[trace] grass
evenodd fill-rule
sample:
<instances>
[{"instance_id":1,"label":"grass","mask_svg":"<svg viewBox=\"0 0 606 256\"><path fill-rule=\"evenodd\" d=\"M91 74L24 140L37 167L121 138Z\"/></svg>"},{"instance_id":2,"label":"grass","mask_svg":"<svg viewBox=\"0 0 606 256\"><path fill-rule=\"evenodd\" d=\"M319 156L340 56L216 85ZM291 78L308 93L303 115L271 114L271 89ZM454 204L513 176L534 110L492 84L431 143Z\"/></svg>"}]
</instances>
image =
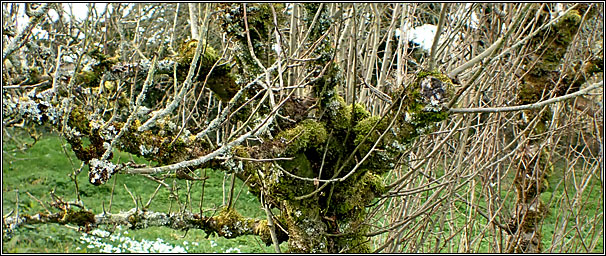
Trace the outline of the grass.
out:
<instances>
[{"instance_id":1,"label":"grass","mask_svg":"<svg viewBox=\"0 0 606 256\"><path fill-rule=\"evenodd\" d=\"M4 141L3 146L2 162L3 192L2 211L5 216L17 207L17 190L19 214L33 214L46 211L38 202L27 194L28 192L47 206L51 200L50 191L68 201L76 201L75 183L68 175L80 167L81 162L77 160L70 147L65 141L55 135L46 135L33 146L21 152L17 143ZM256 236L244 236L233 239L227 239L211 235L207 240L205 232L198 230L181 231L162 227L154 227L141 230L129 230L125 227L121 230L116 227L98 227L102 230L114 230L114 235L140 242L162 240L164 244L184 247L189 252L247 252L254 253L273 252L273 246L266 246ZM3 252L54 253L102 252L101 248L82 243L85 239L81 233L72 228L56 224L43 224L39 225L24 225L15 230L9 239L3 239ZM128 210L135 207L133 200L125 188L125 185L135 197L145 205L159 184L142 176L119 174L116 178L111 209L112 213ZM97 214L109 209L114 179L101 186L94 186L88 182L88 167L84 167L77 179L81 200L85 207ZM223 188L224 176L223 172L210 169L196 171L199 177L205 174L210 178L206 181L203 208L208 216L212 213L214 208L220 207L223 203ZM244 217L265 218L265 214L260 207L259 201L244 188L234 206ZM149 210L163 212L178 211L179 206L166 189L161 188L149 206ZM199 204L202 191L202 183L198 181L191 185L191 195L192 206L187 208L195 212L199 212ZM179 201L186 202L187 182L182 180L174 180L178 186ZM114 151L114 162L124 162L132 159L130 154ZM118 245L116 241L111 241L111 236L97 238L101 243ZM243 186L240 180L236 180L235 195ZM132 157L136 163L148 163L145 159ZM225 180L225 188L229 189L230 177ZM24 139L22 135L19 139L32 143L31 139ZM164 181L173 184L173 178L169 178ZM281 245L286 248L286 242ZM54 212L58 210L48 208ZM61 149L63 144L66 150Z\"/></svg>"},{"instance_id":2,"label":"grass","mask_svg":"<svg viewBox=\"0 0 606 256\"><path fill-rule=\"evenodd\" d=\"M542 223L541 229L544 252L569 252L600 253L604 252L603 230L604 226L603 220L604 202L603 188L599 177L594 177L589 180L586 188L577 197L583 200L575 203L573 196L580 191L573 181L580 183L583 173L579 171L584 163L580 162L576 163L577 172L565 171L568 169L564 160L555 163L555 170L548 178L549 186L547 190L541 194L541 200L545 203L549 210ZM466 215L471 211L466 203L459 201L455 201L451 212L457 213L452 217L452 225L457 228L465 226L468 220ZM503 182L504 186L502 196L507 209L512 209L515 199L515 193L507 192L513 180L513 173L509 173ZM459 190L462 195L474 189L475 198L479 208L486 209L486 200L483 190L478 185L473 188L468 183ZM472 252L487 252L495 250L492 246L493 236L487 235L480 242L471 248ZM488 221L477 213L474 217L474 224L472 228L471 237L480 236ZM572 242L564 246L558 243L553 245L555 239L554 234L564 229L566 233L564 239ZM450 243L455 252L459 246L459 242L463 235L456 233ZM602 238L598 238L594 250L588 250L583 243L588 247L595 238L593 234L601 234ZM423 247L429 251L433 251L435 240L427 239ZM586 224L592 221L598 231L587 228L577 230L577 226L591 226ZM435 191L425 191L424 198L430 197ZM440 252L449 253L449 247L444 247ZM437 170L438 176L444 175L444 170ZM450 229L446 225L444 231L448 233ZM441 232L436 226L435 232ZM447 193L442 190L441 194ZM450 217L450 212L446 214Z\"/></svg>"},{"instance_id":3,"label":"grass","mask_svg":"<svg viewBox=\"0 0 606 256\"><path fill-rule=\"evenodd\" d=\"M24 225L15 230L9 239L3 239L3 252L16 253L52 253L121 252L162 252L161 250L184 251L196 253L223 253L228 252L257 253L274 252L273 246L267 246L254 236L245 236L229 239L212 235L207 238L205 232L200 230L181 231L162 227L153 227L141 230L130 230L125 227L100 226L98 231L85 235L71 227L57 224L40 224L36 225ZM75 201L75 184L68 175L81 166L65 141L54 135L46 135L28 150L20 151L17 143L4 141L2 158L3 198L2 210L4 216L16 208L18 191L19 214L34 214L45 210L36 200L28 196L28 192L47 205L51 201L50 190L67 201ZM574 227L577 221L582 224L603 213L603 191L598 179L592 179L581 198L593 198L597 200L588 200L573 211L562 213L562 209L570 209L570 198L577 190L570 180L573 174L563 172L564 163L558 162L554 173L549 178L550 188L541 195L543 201L549 204L550 212L544 220L542 228L544 248L550 247L556 229L568 220L566 230L572 230L563 239L570 239L577 235ZM111 212L127 211L135 206L124 185L145 205L159 184L139 175L116 175ZM85 166L77 179L81 198L84 205L95 213L100 213L105 208L108 212L114 178L102 186L91 185L88 181L87 170ZM220 170L196 170L198 176L209 176L205 186L204 204L205 214L212 214L212 209L223 205L223 182L228 189L230 177L226 177ZM266 218L257 199L246 191L241 181L236 180L235 195L243 188L235 207L245 217ZM170 198L167 189L161 188L148 210L163 212L176 211L178 206L175 200ZM451 218L455 227L462 227L467 220L468 205L455 201L454 217L447 214L446 218ZM202 185L197 181L192 187L192 211L198 211ZM487 236L473 249L479 252L489 252L492 238ZM476 216L473 235L478 234L487 223L482 216ZM179 187L179 200L184 201L188 182L175 180ZM114 162L123 162L131 160L130 154L115 151ZM598 243L592 252L603 253L603 239L598 239ZM434 248L435 239L427 238L424 248ZM585 252L578 241L570 252ZM590 230L578 230L591 243ZM457 234L451 241L456 250L461 235ZM603 220L600 216L595 227L603 229ZM136 163L148 163L144 159L132 157ZM583 173L576 172L574 178L578 181ZM476 188L476 196L482 196L481 189ZM556 246L554 252L567 249ZM281 248L285 251L287 243L282 243ZM31 141L20 135L19 140ZM173 179L169 178L165 180L172 185ZM111 231L108 235L100 230ZM426 191L428 197L433 191ZM561 180L567 181L557 186ZM480 199L480 207L485 202ZM467 191L469 186L460 189ZM68 154L62 149L63 144Z\"/></svg>"}]
</instances>

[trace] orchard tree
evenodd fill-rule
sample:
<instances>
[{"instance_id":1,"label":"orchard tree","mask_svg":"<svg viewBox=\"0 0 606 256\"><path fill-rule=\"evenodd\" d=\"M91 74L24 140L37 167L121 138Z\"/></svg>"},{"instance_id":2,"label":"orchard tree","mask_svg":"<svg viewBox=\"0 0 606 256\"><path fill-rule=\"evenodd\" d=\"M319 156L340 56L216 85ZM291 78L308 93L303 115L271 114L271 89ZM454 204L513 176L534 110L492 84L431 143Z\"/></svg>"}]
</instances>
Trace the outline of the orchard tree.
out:
<instances>
[{"instance_id":1,"label":"orchard tree","mask_svg":"<svg viewBox=\"0 0 606 256\"><path fill-rule=\"evenodd\" d=\"M580 210L589 199L583 192L594 179L602 183L603 149L603 4L420 4L286 3L90 4L82 21L62 4L3 4L2 102L3 134L8 127L46 127L58 132L84 166L72 172L77 190L77 175L88 175L89 182L102 187L116 175L142 175L177 197L174 179L205 186L204 168L223 170L233 181L227 202L211 214L200 205L200 211L153 212L140 205L127 212L92 212L81 203L79 195L63 195L74 200L52 202L60 212L4 216L5 235L23 223L55 222L77 224L85 230L104 224L118 224L136 228L166 226L177 229L199 229L228 238L254 234L280 252L279 243L288 241L288 252L510 252L593 251L603 233L602 217L585 214ZM266 213L265 219L243 217L234 205L233 179L242 180ZM547 184L554 171L572 179L577 191L556 198L543 195L561 184ZM142 157L155 164L118 163L112 158L115 150ZM555 226L549 245L541 227L549 213L566 222ZM548 211L553 204L564 209L560 212ZM28 19L22 25L18 15L24 12ZM571 215L576 223L568 224Z\"/></svg>"}]
</instances>

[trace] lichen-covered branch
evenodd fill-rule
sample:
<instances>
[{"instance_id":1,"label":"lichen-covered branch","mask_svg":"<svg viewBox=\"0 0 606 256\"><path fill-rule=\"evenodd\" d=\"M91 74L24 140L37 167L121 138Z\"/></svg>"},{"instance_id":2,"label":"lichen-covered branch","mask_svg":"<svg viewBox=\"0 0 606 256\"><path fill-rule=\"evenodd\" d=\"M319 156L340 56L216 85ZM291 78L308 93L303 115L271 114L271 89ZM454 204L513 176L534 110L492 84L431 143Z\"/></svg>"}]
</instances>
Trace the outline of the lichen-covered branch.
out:
<instances>
[{"instance_id":1,"label":"lichen-covered branch","mask_svg":"<svg viewBox=\"0 0 606 256\"><path fill-rule=\"evenodd\" d=\"M51 5L51 3L40 4L36 10L32 12L28 12L28 15L30 15L30 18L26 26L6 48L7 49L3 49L2 60L3 62L12 54L17 50L22 47L27 40L29 35L30 35L33 28L40 23L49 10Z\"/></svg>"},{"instance_id":2,"label":"lichen-covered branch","mask_svg":"<svg viewBox=\"0 0 606 256\"><path fill-rule=\"evenodd\" d=\"M195 49L194 54L191 60L191 64L185 80L182 85L178 95L174 97L173 101L165 108L153 114L151 118L150 118L138 128L138 132L142 132L147 130L151 127L155 125L157 119L161 118L172 112L179 104L183 98L183 97L192 84L192 79L194 76L197 66L198 61L200 57L203 48L202 43L197 43L202 41L201 34L196 43L195 44ZM198 24L191 24L192 26L196 26Z\"/></svg>"},{"instance_id":3,"label":"lichen-covered branch","mask_svg":"<svg viewBox=\"0 0 606 256\"><path fill-rule=\"evenodd\" d=\"M268 244L272 243L271 233L267 224L267 220L261 219L247 218L242 216L233 209L222 208L218 212L211 216L200 216L199 214L187 212L181 213L172 213L154 212L134 208L128 211L117 213L103 213L95 214L86 210L80 210L76 211L71 209L54 213L39 213L32 215L22 214L17 218L13 216L4 218L3 223L4 232L11 232L17 227L24 224L34 224L47 223L70 224L79 226L84 230L89 231L100 225L120 225L128 227L132 229L142 229L150 227L167 227L178 230L196 229L200 229L204 231L209 235L214 234L228 238L233 238L245 235L255 235L260 237L262 241ZM288 237L280 229L276 229L276 237L280 243Z\"/></svg>"}]
</instances>

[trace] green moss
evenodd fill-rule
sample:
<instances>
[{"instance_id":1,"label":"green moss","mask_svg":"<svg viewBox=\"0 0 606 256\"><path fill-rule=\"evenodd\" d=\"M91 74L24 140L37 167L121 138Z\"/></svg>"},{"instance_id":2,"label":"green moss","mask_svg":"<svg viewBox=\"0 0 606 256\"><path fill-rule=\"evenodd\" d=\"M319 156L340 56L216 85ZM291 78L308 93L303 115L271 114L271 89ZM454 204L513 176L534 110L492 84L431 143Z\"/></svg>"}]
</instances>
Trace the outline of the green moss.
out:
<instances>
[{"instance_id":1,"label":"green moss","mask_svg":"<svg viewBox=\"0 0 606 256\"><path fill-rule=\"evenodd\" d=\"M323 76L313 84L312 90L315 96L322 99L321 106L324 107L330 98L338 95L336 89L343 80L344 82L343 71L338 65L334 63L330 63ZM313 72L319 72L317 69Z\"/></svg>"},{"instance_id":2,"label":"green moss","mask_svg":"<svg viewBox=\"0 0 606 256\"><path fill-rule=\"evenodd\" d=\"M213 74L207 81L206 85L221 101L225 102L229 102L237 93L240 89L240 86L235 82L236 78L232 74L228 73L221 75L214 75L217 71L213 69ZM200 75L200 81L203 82L205 78Z\"/></svg>"},{"instance_id":3,"label":"green moss","mask_svg":"<svg viewBox=\"0 0 606 256\"><path fill-rule=\"evenodd\" d=\"M375 194L375 196L381 195L387 192L387 191L383 183L381 176L375 174L371 172L367 172L363 178L362 177L362 182L368 186L371 192Z\"/></svg>"},{"instance_id":4,"label":"green moss","mask_svg":"<svg viewBox=\"0 0 606 256\"><path fill-rule=\"evenodd\" d=\"M85 140L91 142L84 148L81 138L75 136L67 138L67 141L71 146L78 159L86 162L93 158L98 158L103 154L105 150L103 146L104 141L98 133L98 130L93 130L90 126L90 122L82 109L78 107L75 107L70 114L70 118L68 120L68 126L73 128L77 131L81 133ZM111 159L112 154L110 154Z\"/></svg>"},{"instance_id":5,"label":"green moss","mask_svg":"<svg viewBox=\"0 0 606 256\"><path fill-rule=\"evenodd\" d=\"M364 106L362 104L358 103L357 103L355 104L354 105L354 112L353 110L354 116L354 122L359 122L359 121L364 119L370 117L370 112L366 110ZM349 108L351 108L351 105L349 105Z\"/></svg>"},{"instance_id":6,"label":"green moss","mask_svg":"<svg viewBox=\"0 0 606 256\"><path fill-rule=\"evenodd\" d=\"M254 77L263 71L262 69L254 59L248 49L248 39L246 33L246 26L244 22L244 12L242 4L218 4L219 20L219 24L228 37L232 37L236 43L235 47L239 48L235 57L235 62L238 64L239 72L248 77ZM273 13L269 4L248 4L246 9L250 40L256 56L259 61L267 68L275 61L275 54L271 48L273 37L272 32L274 28L273 21ZM277 4L272 4L276 10L276 16L278 24L282 24L287 21L286 17L282 11L286 5L279 3Z\"/></svg>"},{"instance_id":7,"label":"green moss","mask_svg":"<svg viewBox=\"0 0 606 256\"><path fill-rule=\"evenodd\" d=\"M428 76L432 76L437 78L444 83L449 84L449 85L453 86L453 84L451 80L447 75L442 73L437 70L430 70L432 71L426 70L421 70L417 75L417 82L418 82L422 79Z\"/></svg>"},{"instance_id":8,"label":"green moss","mask_svg":"<svg viewBox=\"0 0 606 256\"><path fill-rule=\"evenodd\" d=\"M455 87L452 81L447 75L440 72L436 70L432 71L420 71L417 77L414 89L420 89L420 85L419 84L422 80L428 76L431 76L436 78L442 82L444 84L442 84L444 91L444 97L448 99L452 97L454 93L455 89Z\"/></svg>"},{"instance_id":9,"label":"green moss","mask_svg":"<svg viewBox=\"0 0 606 256\"><path fill-rule=\"evenodd\" d=\"M71 112L69 117L68 124L71 127L75 129L82 134L86 135L90 134L89 121L86 114L84 113L80 107L74 107Z\"/></svg>"},{"instance_id":10,"label":"green moss","mask_svg":"<svg viewBox=\"0 0 606 256\"><path fill-rule=\"evenodd\" d=\"M302 5L304 10L303 20L308 28L310 29L309 38L310 42L315 42L325 34L330 27L333 22L334 22L332 18L329 14L329 7L324 6L319 15L313 27L311 26L320 6L320 3L306 3ZM319 55L319 59L314 62L320 65L323 65L329 61L333 54L334 50L331 45L331 40L330 36L325 36L315 50L315 54Z\"/></svg>"},{"instance_id":11,"label":"green moss","mask_svg":"<svg viewBox=\"0 0 606 256\"><path fill-rule=\"evenodd\" d=\"M293 128L284 131L278 134L277 138L282 142L287 144L285 150L286 154L293 154L297 152L302 152L309 148L319 146L325 142L327 138L327 132L322 123L312 120L307 119L303 121L298 125Z\"/></svg>"},{"instance_id":12,"label":"green moss","mask_svg":"<svg viewBox=\"0 0 606 256\"><path fill-rule=\"evenodd\" d=\"M111 67L119 62L120 56L116 56L110 57L103 53L102 52L100 48L94 47L93 48L93 49L87 52L88 55L93 58L97 61L92 67L92 73L96 74L97 78L96 79L98 84L98 77ZM95 84L90 84L91 87L97 85Z\"/></svg>"},{"instance_id":13,"label":"green moss","mask_svg":"<svg viewBox=\"0 0 606 256\"><path fill-rule=\"evenodd\" d=\"M336 89L339 83L342 79L340 69L334 64L328 64L330 65L322 77L315 82L312 88L312 93L318 98L320 98L320 106L321 111L325 111L322 117L321 121L325 122L328 130L335 130L337 134L345 131L351 126L352 106L347 104L341 96L339 96ZM367 111L365 111L363 106L358 104L355 109L356 111L355 115L360 115L359 120L364 116L369 115Z\"/></svg>"},{"instance_id":14,"label":"green moss","mask_svg":"<svg viewBox=\"0 0 606 256\"><path fill-rule=\"evenodd\" d=\"M564 15L555 25L558 35L556 39L560 44L564 45L568 45L572 40L578 29L580 22L581 24L582 17L578 11L579 10L571 10L568 14Z\"/></svg>"},{"instance_id":15,"label":"green moss","mask_svg":"<svg viewBox=\"0 0 606 256\"><path fill-rule=\"evenodd\" d=\"M346 131L352 125L352 121L354 125L360 121L366 118L370 117L370 113L364 107L364 106L358 103L354 104L353 111L352 110L352 105L346 104L344 99L340 95L336 95L331 97L331 101L327 103L327 114L331 115L326 118L329 128L339 131ZM355 116L354 121L352 118L352 114Z\"/></svg>"},{"instance_id":16,"label":"green moss","mask_svg":"<svg viewBox=\"0 0 606 256\"><path fill-rule=\"evenodd\" d=\"M311 164L308 158L302 153L300 153L295 155L294 159L285 161L279 161L280 165L288 172L296 175L301 177L314 178L314 173L312 169Z\"/></svg>"},{"instance_id":17,"label":"green moss","mask_svg":"<svg viewBox=\"0 0 606 256\"><path fill-rule=\"evenodd\" d=\"M336 248L347 248L347 253L370 253L370 245L368 239L365 235L369 229L368 225L364 224L367 214L366 205L379 195L384 194L386 190L381 177L368 170L360 170L358 178L349 179L343 184L339 184L335 189L334 203L336 218L338 223L337 232L347 234L340 237L335 237L333 241Z\"/></svg>"},{"instance_id":18,"label":"green moss","mask_svg":"<svg viewBox=\"0 0 606 256\"><path fill-rule=\"evenodd\" d=\"M531 49L536 49L535 53L538 57L535 59L525 59L525 66L532 66L532 70L529 70L526 76L541 77L547 81L548 79L548 73L557 69L567 51L567 49L577 32L579 28L582 18L578 10L572 10L564 16L555 24L549 29L544 30L540 32L531 39L529 43ZM544 84L550 84L540 80L535 83ZM538 8L538 5L533 8Z\"/></svg>"},{"instance_id":19,"label":"green moss","mask_svg":"<svg viewBox=\"0 0 606 256\"><path fill-rule=\"evenodd\" d=\"M355 134L354 147L361 143L365 143L360 147L360 152L365 153L369 151L371 146L379 137L382 132L387 128L389 124L389 120L385 118L378 124L377 123L381 118L378 116L371 116L362 120L355 125L353 130ZM370 132L371 134L363 141L364 137ZM371 132L374 125L377 124L374 130Z\"/></svg>"},{"instance_id":20,"label":"green moss","mask_svg":"<svg viewBox=\"0 0 606 256\"><path fill-rule=\"evenodd\" d=\"M350 234L340 237L338 237L333 240L337 248L348 248L342 253L353 254L367 254L372 253L371 248L371 242L369 238L364 235L369 229L367 228L361 228L360 230L356 230L356 233Z\"/></svg>"},{"instance_id":21,"label":"green moss","mask_svg":"<svg viewBox=\"0 0 606 256\"><path fill-rule=\"evenodd\" d=\"M443 74L437 71L420 71L413 85L409 88L404 89L400 92L401 96L404 100L403 104L406 108L399 117L402 122L412 124L415 129L422 129L434 123L444 120L448 117L448 112L441 106L432 106L429 101L429 99L425 99L421 92L421 84L423 80L428 77L436 78L441 82L443 102L444 102L454 94L454 86L450 78ZM408 133L412 135L416 133Z\"/></svg>"},{"instance_id":22,"label":"green moss","mask_svg":"<svg viewBox=\"0 0 606 256\"><path fill-rule=\"evenodd\" d=\"M519 92L518 95L518 103L521 104L528 104L538 102L540 99L540 92L538 92L537 88L528 83L524 83L521 87Z\"/></svg>"},{"instance_id":23,"label":"green moss","mask_svg":"<svg viewBox=\"0 0 606 256\"><path fill-rule=\"evenodd\" d=\"M327 252L327 237L323 233L327 231L326 224L321 220L319 204L315 196L304 200L290 200L285 202L284 206L286 211L286 215L284 221L287 227L289 234L289 252L296 253L306 253Z\"/></svg>"},{"instance_id":24,"label":"green moss","mask_svg":"<svg viewBox=\"0 0 606 256\"><path fill-rule=\"evenodd\" d=\"M212 68L215 64L220 58L215 49L207 43L206 45L202 45L203 49L202 53L197 64L199 67L198 76L193 79L201 83L203 83L206 79L206 87L212 90L219 99L225 102L229 101L238 91L240 89L233 74L231 74L231 69L229 63L219 63L214 69ZM179 56L177 57L178 67L177 76L178 80L184 81L189 71L190 66L198 45L198 41L194 39L186 41L182 44L179 50ZM212 72L208 79L206 78L211 69L212 69ZM205 40L201 43L205 44Z\"/></svg>"},{"instance_id":25,"label":"green moss","mask_svg":"<svg viewBox=\"0 0 606 256\"><path fill-rule=\"evenodd\" d=\"M269 191L272 197L282 200L292 200L296 197L308 194L314 191L316 187L314 186L312 182L307 181L303 181L297 178L292 177L282 172L278 169L270 169L271 167L266 169L265 173L270 176L265 178L265 182L269 182ZM317 177L316 169L312 168L312 163L304 153L299 153L294 156L292 160L286 160L277 162L284 170L299 177L312 178Z\"/></svg>"},{"instance_id":26,"label":"green moss","mask_svg":"<svg viewBox=\"0 0 606 256\"><path fill-rule=\"evenodd\" d=\"M222 207L219 211L215 218L217 222L218 226L233 226L236 222L240 221L244 220L243 219L242 215L237 212L232 206L232 208Z\"/></svg>"},{"instance_id":27,"label":"green moss","mask_svg":"<svg viewBox=\"0 0 606 256\"><path fill-rule=\"evenodd\" d=\"M94 71L81 71L75 76L76 82L75 84L86 88L91 87L96 87L99 85L99 81L100 77L99 73Z\"/></svg>"},{"instance_id":28,"label":"green moss","mask_svg":"<svg viewBox=\"0 0 606 256\"><path fill-rule=\"evenodd\" d=\"M175 138L176 134L169 126L162 122L157 126L149 130L142 132L137 132L138 127L142 124L139 120L135 120L119 140L117 147L119 150L143 157L148 160L158 162L158 164L168 164L191 159L192 158L204 154L204 151L208 148L208 144L202 140L195 140L187 142L180 138ZM111 124L117 130L121 130L125 123L116 122Z\"/></svg>"},{"instance_id":29,"label":"green moss","mask_svg":"<svg viewBox=\"0 0 606 256\"><path fill-rule=\"evenodd\" d=\"M315 188L311 182L298 179L279 172L278 170L273 170L272 176L267 179L270 183L270 193L277 198L288 200L292 200L296 197L311 193ZM280 161L279 163L284 170L300 177L313 178L317 176L311 166L311 162L304 154L300 153L295 156L293 160L285 161Z\"/></svg>"},{"instance_id":30,"label":"green moss","mask_svg":"<svg viewBox=\"0 0 606 256\"><path fill-rule=\"evenodd\" d=\"M436 112L430 111L420 111L414 115L413 118L413 122L415 125L419 127L424 126L444 120L448 117L448 112L446 111L440 111Z\"/></svg>"},{"instance_id":31,"label":"green moss","mask_svg":"<svg viewBox=\"0 0 606 256\"><path fill-rule=\"evenodd\" d=\"M189 66L195 54L198 43L198 40L194 39L193 39L183 42L180 47L179 46L178 55L176 59L180 67L181 66ZM213 51L209 49L208 48L208 53L211 53L215 51Z\"/></svg>"},{"instance_id":32,"label":"green moss","mask_svg":"<svg viewBox=\"0 0 606 256\"><path fill-rule=\"evenodd\" d=\"M79 210L81 211L72 211L68 212L66 216L64 217L65 221L65 223L70 223L75 224L79 226L84 226L95 223L95 216L92 212L83 210Z\"/></svg>"},{"instance_id":33,"label":"green moss","mask_svg":"<svg viewBox=\"0 0 606 256\"><path fill-rule=\"evenodd\" d=\"M350 178L346 183L338 185L335 189L334 198L335 206L334 204L336 216L346 217L350 216L352 213L358 210L364 210L367 204L371 202L375 197L386 192L386 190L382 182L382 178L379 176L367 170L358 170L358 178Z\"/></svg>"},{"instance_id":34,"label":"green moss","mask_svg":"<svg viewBox=\"0 0 606 256\"><path fill-rule=\"evenodd\" d=\"M231 150L232 154L239 157L250 158L250 155L246 147L245 147L241 145L235 145Z\"/></svg>"},{"instance_id":35,"label":"green moss","mask_svg":"<svg viewBox=\"0 0 606 256\"><path fill-rule=\"evenodd\" d=\"M556 90L556 95L560 96L570 89L578 88L579 84L574 81L570 81L565 79L559 88L555 88L555 77L563 76L558 69L564 58L570 44L579 30L582 19L580 10L572 10L565 15L555 24L548 29L541 31L530 40L529 45L529 49L537 49L532 54L534 58L524 58L523 65L527 67L531 67L524 76L517 97L517 104L528 104L540 101L548 91ZM549 113L545 113L537 124L534 129L534 133L541 133L546 130L550 121ZM536 115L538 111L525 111L526 120L531 121ZM534 9L539 8L537 4Z\"/></svg>"},{"instance_id":36,"label":"green moss","mask_svg":"<svg viewBox=\"0 0 606 256\"><path fill-rule=\"evenodd\" d=\"M44 80L48 79L48 76L46 76L40 67L29 67L28 70L28 79L25 81L23 81L23 85L34 85L39 83ZM50 85L45 85L47 86L43 86L39 87L39 91L42 91L46 89L50 88Z\"/></svg>"},{"instance_id":37,"label":"green moss","mask_svg":"<svg viewBox=\"0 0 606 256\"><path fill-rule=\"evenodd\" d=\"M253 232L259 236L261 240L267 244L268 244L272 243L271 232L270 234L270 229L267 223L268 223L267 220L261 220L254 229Z\"/></svg>"},{"instance_id":38,"label":"green moss","mask_svg":"<svg viewBox=\"0 0 606 256\"><path fill-rule=\"evenodd\" d=\"M141 216L137 213L139 212L136 212L134 213L128 217L128 221L131 226L129 226L133 229L139 225L140 225L141 221Z\"/></svg>"},{"instance_id":39,"label":"green moss","mask_svg":"<svg viewBox=\"0 0 606 256\"><path fill-rule=\"evenodd\" d=\"M595 73L603 72L603 66L604 62L603 58L593 57L583 65L583 73L584 71L587 75L591 75Z\"/></svg>"},{"instance_id":40,"label":"green moss","mask_svg":"<svg viewBox=\"0 0 606 256\"><path fill-rule=\"evenodd\" d=\"M329 129L333 129L341 132L347 130L351 125L351 116L352 112L351 105L347 105L342 97L338 95L334 95L334 96L330 98L326 106L326 115L323 119L327 122Z\"/></svg>"},{"instance_id":41,"label":"green moss","mask_svg":"<svg viewBox=\"0 0 606 256\"><path fill-rule=\"evenodd\" d=\"M92 70L87 70L79 72L75 77L75 84L87 88L100 86L99 85L101 75L113 65L119 62L119 56L109 57L101 52L98 48L96 48L86 53L93 58L98 62L92 65Z\"/></svg>"}]
</instances>

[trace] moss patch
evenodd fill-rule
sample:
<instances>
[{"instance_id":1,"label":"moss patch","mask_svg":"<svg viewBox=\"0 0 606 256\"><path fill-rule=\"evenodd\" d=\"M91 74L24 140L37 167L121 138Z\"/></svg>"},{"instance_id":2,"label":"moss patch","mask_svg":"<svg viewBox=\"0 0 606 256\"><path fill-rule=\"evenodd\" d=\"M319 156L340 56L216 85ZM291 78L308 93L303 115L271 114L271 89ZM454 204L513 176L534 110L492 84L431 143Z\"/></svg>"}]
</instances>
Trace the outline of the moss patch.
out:
<instances>
[{"instance_id":1,"label":"moss patch","mask_svg":"<svg viewBox=\"0 0 606 256\"><path fill-rule=\"evenodd\" d=\"M220 63L213 69L212 67L219 61L220 57L214 48L203 41L202 43L203 51L197 63L196 75L193 80L202 83L206 80L206 87L212 90L219 99L225 102L229 101L238 91L240 87L236 82L235 76L231 73L231 69L229 63ZM184 81L189 71L192 60L198 46L198 41L194 39L186 41L182 44L179 50L179 57L176 59L178 63L177 76L178 80ZM212 68L213 70L207 80L206 78ZM197 93L202 93L198 91Z\"/></svg>"},{"instance_id":2,"label":"moss patch","mask_svg":"<svg viewBox=\"0 0 606 256\"><path fill-rule=\"evenodd\" d=\"M96 223L95 222L95 216L92 212L83 210L79 210L81 211L70 211L65 217L65 223L71 223L75 224L79 226L85 226Z\"/></svg>"},{"instance_id":3,"label":"moss patch","mask_svg":"<svg viewBox=\"0 0 606 256\"><path fill-rule=\"evenodd\" d=\"M314 147L319 147L326 141L327 137L327 132L322 123L310 119L303 121L298 125L291 129L279 133L277 137L281 142L286 144L285 152L288 154L293 154L297 152L302 152L309 148Z\"/></svg>"}]
</instances>

